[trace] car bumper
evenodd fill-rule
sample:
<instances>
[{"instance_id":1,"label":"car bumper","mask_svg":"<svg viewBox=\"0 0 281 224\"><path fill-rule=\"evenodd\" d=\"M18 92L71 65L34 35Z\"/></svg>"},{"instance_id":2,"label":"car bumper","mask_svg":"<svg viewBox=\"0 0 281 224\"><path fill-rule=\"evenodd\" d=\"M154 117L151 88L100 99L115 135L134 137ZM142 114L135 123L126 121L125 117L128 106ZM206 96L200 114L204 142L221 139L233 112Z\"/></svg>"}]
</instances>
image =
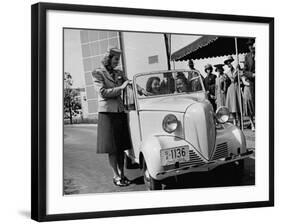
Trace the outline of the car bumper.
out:
<instances>
[{"instance_id":1,"label":"car bumper","mask_svg":"<svg viewBox=\"0 0 281 224\"><path fill-rule=\"evenodd\" d=\"M173 176L175 176L188 173L197 172L205 172L210 171L219 166L223 165L248 158L254 154L254 150L248 150L244 153L242 153L237 155L233 155L229 157L223 158L216 160L210 161L204 164L200 164L187 166L182 166L178 168L171 169L162 171L156 174L156 179L161 180Z\"/></svg>"}]
</instances>

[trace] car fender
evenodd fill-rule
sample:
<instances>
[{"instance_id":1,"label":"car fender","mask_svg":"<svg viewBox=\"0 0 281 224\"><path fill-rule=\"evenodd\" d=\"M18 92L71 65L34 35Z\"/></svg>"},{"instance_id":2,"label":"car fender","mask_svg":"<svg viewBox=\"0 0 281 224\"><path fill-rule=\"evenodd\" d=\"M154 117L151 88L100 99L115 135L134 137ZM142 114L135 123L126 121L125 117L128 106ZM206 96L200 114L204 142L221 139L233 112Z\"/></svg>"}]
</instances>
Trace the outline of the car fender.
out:
<instances>
[{"instance_id":1,"label":"car fender","mask_svg":"<svg viewBox=\"0 0 281 224\"><path fill-rule=\"evenodd\" d=\"M237 154L237 149L240 148L240 153L245 153L247 149L246 146L246 138L244 134L241 129L234 125L229 123L226 123L223 130L218 130L217 133L217 142L221 142L227 140L227 141L229 145L229 149L232 154Z\"/></svg>"},{"instance_id":2,"label":"car fender","mask_svg":"<svg viewBox=\"0 0 281 224\"><path fill-rule=\"evenodd\" d=\"M178 147L185 145L189 145L192 147L188 142L183 139L179 137L168 135L159 134L155 134L145 139L141 145L140 152L145 160L146 162L147 168L150 174L154 179L158 179L160 177L157 177L157 173L161 172L164 170L161 164L161 161L160 150L169 148ZM140 157L141 159L141 154Z\"/></svg>"}]
</instances>

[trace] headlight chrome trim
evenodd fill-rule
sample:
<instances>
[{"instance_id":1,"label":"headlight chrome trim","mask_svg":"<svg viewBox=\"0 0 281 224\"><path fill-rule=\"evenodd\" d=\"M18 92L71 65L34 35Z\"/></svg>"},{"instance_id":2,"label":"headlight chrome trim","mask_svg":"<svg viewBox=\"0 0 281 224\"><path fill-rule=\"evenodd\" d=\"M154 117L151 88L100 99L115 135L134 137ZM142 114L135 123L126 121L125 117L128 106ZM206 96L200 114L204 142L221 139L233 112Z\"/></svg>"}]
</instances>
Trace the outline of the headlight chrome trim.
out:
<instances>
[{"instance_id":1,"label":"headlight chrome trim","mask_svg":"<svg viewBox=\"0 0 281 224\"><path fill-rule=\"evenodd\" d=\"M226 123L229 119L230 115L229 109L225 106L221 106L216 110L216 114L215 114L217 122L221 124L222 124Z\"/></svg>"},{"instance_id":2,"label":"headlight chrome trim","mask_svg":"<svg viewBox=\"0 0 281 224\"><path fill-rule=\"evenodd\" d=\"M174 114L169 114L165 116L162 122L162 126L163 130L170 134L171 133L172 133L176 130L178 126L178 122L179 122L177 118Z\"/></svg>"}]
</instances>

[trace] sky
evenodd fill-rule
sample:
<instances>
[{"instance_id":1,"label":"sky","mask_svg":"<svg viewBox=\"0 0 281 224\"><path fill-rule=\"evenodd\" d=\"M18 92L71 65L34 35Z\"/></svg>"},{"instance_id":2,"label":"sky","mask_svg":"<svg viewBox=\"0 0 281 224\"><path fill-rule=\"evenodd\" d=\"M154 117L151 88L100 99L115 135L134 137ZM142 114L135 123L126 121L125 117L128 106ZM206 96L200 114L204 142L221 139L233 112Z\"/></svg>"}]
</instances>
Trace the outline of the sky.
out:
<instances>
[{"instance_id":1,"label":"sky","mask_svg":"<svg viewBox=\"0 0 281 224\"><path fill-rule=\"evenodd\" d=\"M80 40L80 30L66 29L64 31L64 61L64 71L70 73L72 77L73 81L73 86L74 88L79 87L84 87L85 85L83 64L82 61L82 52Z\"/></svg>"}]
</instances>

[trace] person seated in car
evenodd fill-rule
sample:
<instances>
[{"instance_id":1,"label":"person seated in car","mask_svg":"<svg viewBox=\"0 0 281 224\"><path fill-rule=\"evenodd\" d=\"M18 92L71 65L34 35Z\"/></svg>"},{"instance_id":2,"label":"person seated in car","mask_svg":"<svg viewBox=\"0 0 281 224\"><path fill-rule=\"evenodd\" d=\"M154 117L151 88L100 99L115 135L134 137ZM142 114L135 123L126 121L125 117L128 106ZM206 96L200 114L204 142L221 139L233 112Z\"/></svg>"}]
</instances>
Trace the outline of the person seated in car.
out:
<instances>
[{"instance_id":1,"label":"person seated in car","mask_svg":"<svg viewBox=\"0 0 281 224\"><path fill-rule=\"evenodd\" d=\"M187 80L184 74L185 73L179 72L178 71L176 78L176 92L179 93L186 92L188 91L187 84Z\"/></svg>"},{"instance_id":2,"label":"person seated in car","mask_svg":"<svg viewBox=\"0 0 281 224\"><path fill-rule=\"evenodd\" d=\"M156 76L154 76L149 78L146 84L146 91L151 94L153 95L157 95L161 94L160 87L160 78Z\"/></svg>"},{"instance_id":3,"label":"person seated in car","mask_svg":"<svg viewBox=\"0 0 281 224\"><path fill-rule=\"evenodd\" d=\"M163 73L164 78L160 85L160 88L161 94L170 94L175 92L175 81L171 72L167 72Z\"/></svg>"}]
</instances>

